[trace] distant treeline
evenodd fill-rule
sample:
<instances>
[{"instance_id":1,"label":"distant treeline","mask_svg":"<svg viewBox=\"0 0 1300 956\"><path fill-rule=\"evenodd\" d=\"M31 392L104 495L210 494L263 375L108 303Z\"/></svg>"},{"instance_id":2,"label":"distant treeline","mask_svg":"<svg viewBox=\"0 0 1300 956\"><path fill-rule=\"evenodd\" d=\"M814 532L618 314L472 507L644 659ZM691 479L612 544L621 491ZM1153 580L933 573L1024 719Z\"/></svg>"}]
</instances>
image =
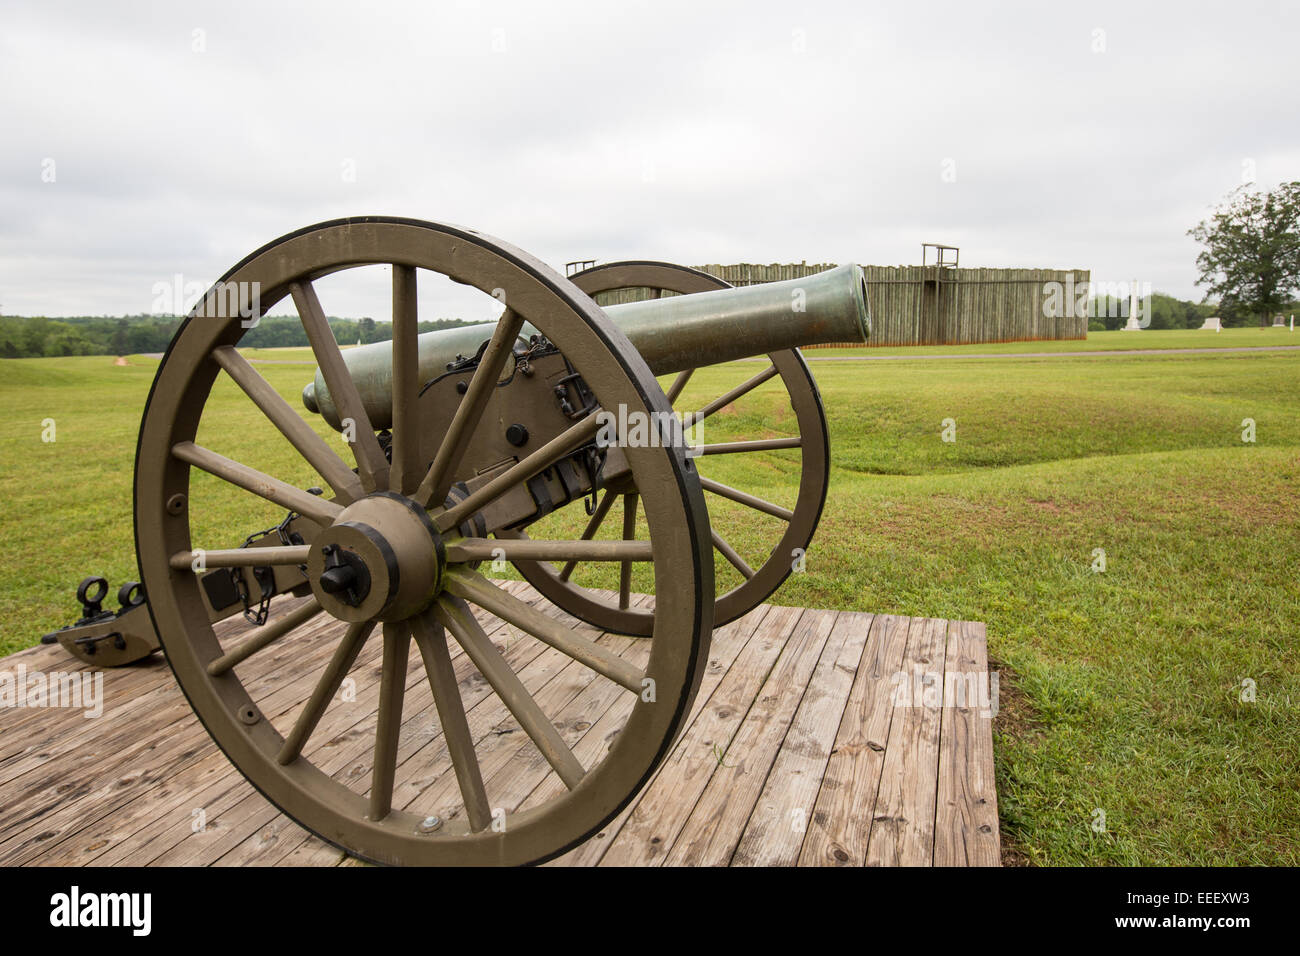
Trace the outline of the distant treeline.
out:
<instances>
[{"instance_id":1,"label":"distant treeline","mask_svg":"<svg viewBox=\"0 0 1300 956\"><path fill-rule=\"evenodd\" d=\"M47 357L81 355L122 355L164 352L182 318L144 314L120 317L82 317L60 318L0 316L0 358ZM1216 305L1190 302L1155 292L1149 297L1150 321L1143 326L1153 329L1200 329L1207 317L1220 316L1224 327L1253 326L1261 323L1257 316ZM292 317L266 317L244 334L239 346L252 348L303 347L309 344L299 319ZM330 317L328 321L340 344L367 343L391 340L391 324L367 318L351 319ZM1129 300L1099 295L1091 299L1089 331L1123 329L1128 317ZM456 318L419 322L421 332L474 324ZM1293 303L1282 311L1285 316L1300 311L1300 304Z\"/></svg>"},{"instance_id":2,"label":"distant treeline","mask_svg":"<svg viewBox=\"0 0 1300 956\"><path fill-rule=\"evenodd\" d=\"M1146 316L1140 316L1139 321L1148 329L1201 329L1206 318L1218 316L1224 328L1260 325L1260 318L1242 308L1236 309L1212 303L1195 303L1159 293L1153 293L1143 308L1150 308L1150 322L1146 325ZM1129 313L1129 302L1127 298L1116 298L1100 295L1092 298L1088 331L1124 329ZM1300 312L1300 305L1293 303L1282 311L1287 316ZM1272 324L1270 316L1266 324Z\"/></svg>"},{"instance_id":3,"label":"distant treeline","mask_svg":"<svg viewBox=\"0 0 1300 956\"><path fill-rule=\"evenodd\" d=\"M40 317L0 317L0 358L11 358L86 355L122 355L164 352L181 321L181 317L149 315L120 317L77 317L56 319ZM262 348L307 346L309 342L299 320L292 317L266 317L244 334L239 347ZM367 343L391 340L391 324L367 318L357 319L331 318L329 324L340 344ZM457 318L419 322L419 331L423 332L474 324Z\"/></svg>"}]
</instances>

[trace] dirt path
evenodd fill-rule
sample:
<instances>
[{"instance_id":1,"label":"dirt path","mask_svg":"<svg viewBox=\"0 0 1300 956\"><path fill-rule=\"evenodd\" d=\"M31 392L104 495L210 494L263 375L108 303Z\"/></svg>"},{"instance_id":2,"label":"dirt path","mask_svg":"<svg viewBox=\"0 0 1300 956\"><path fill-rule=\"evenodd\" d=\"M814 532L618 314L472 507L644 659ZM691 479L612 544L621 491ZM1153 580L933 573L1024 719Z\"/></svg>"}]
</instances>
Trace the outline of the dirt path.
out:
<instances>
[{"instance_id":1,"label":"dirt path","mask_svg":"<svg viewBox=\"0 0 1300 956\"><path fill-rule=\"evenodd\" d=\"M1079 351L1035 352L998 352L994 353L907 355L823 356L815 354L818 350L804 350L803 355L808 361L876 361L899 360L916 361L966 359L1047 357L1095 357L1149 355L1162 355L1296 351L1300 350L1300 345L1292 346L1227 347ZM760 357L743 361L768 361Z\"/></svg>"}]
</instances>

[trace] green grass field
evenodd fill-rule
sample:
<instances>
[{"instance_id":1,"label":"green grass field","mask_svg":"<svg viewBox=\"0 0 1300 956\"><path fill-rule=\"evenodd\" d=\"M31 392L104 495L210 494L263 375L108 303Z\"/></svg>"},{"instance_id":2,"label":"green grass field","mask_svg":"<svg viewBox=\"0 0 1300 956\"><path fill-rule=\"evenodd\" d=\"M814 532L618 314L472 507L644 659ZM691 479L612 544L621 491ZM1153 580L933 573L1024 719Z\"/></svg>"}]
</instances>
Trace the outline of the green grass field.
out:
<instances>
[{"instance_id":1,"label":"green grass field","mask_svg":"<svg viewBox=\"0 0 1300 956\"><path fill-rule=\"evenodd\" d=\"M1121 350L1157 350L1203 348L1228 348L1300 346L1300 336L1286 328L1227 328L1219 332L1195 330L1125 331L1090 332L1085 340L994 343L966 346L931 346L839 348L814 348L806 352L811 358L865 356L914 356L988 353L1093 352Z\"/></svg>"},{"instance_id":2,"label":"green grass field","mask_svg":"<svg viewBox=\"0 0 1300 956\"><path fill-rule=\"evenodd\" d=\"M1147 347L1151 353L1132 357L814 363L831 425L833 472L829 500L803 574L794 575L773 599L779 603L987 621L991 656L1003 673L1001 711L994 728L998 790L1005 842L1028 862L1062 864L1300 864L1300 579L1300 513L1295 500L1300 467L1300 352L1161 355L1166 348L1293 344L1288 332L1240 330L1222 333L1093 333L1086 342L975 346L973 352ZM0 438L0 505L9 553L0 594L0 652L10 653L76 616L71 591L83 573L104 573L113 584L136 575L131 532L131 469L140 411L157 363L140 357L124 368L97 357L0 361L0 395L7 412ZM221 382L208 408L200 436L219 451L304 485L316 481L232 384ZM191 513L203 516L194 540L230 547L281 514L196 478ZM788 506L799 481L796 452L705 458L702 472ZM706 422L708 441L785 434L793 420L772 383ZM741 553L756 561L772 528L720 506L714 520ZM697 372L684 398L700 403L753 374L756 366L739 363ZM259 370L294 404L311 367L265 364ZM940 440L943 420L955 420L956 442ZM41 441L45 419L54 419L56 442ZM1241 440L1246 418L1255 421L1256 442ZM1254 681L1256 700L1242 702L1242 681ZM274 350L259 357L286 361L306 358ZM1093 571L1095 549L1105 549L1106 570ZM1092 830L1096 809L1105 812L1106 832Z\"/></svg>"}]
</instances>

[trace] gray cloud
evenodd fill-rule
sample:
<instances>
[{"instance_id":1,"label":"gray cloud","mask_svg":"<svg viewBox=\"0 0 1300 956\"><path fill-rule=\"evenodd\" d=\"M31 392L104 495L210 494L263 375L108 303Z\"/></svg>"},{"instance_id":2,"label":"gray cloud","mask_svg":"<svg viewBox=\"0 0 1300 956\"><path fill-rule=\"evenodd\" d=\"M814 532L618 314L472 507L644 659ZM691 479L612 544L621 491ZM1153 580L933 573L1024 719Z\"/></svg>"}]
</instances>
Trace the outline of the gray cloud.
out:
<instances>
[{"instance_id":1,"label":"gray cloud","mask_svg":"<svg viewBox=\"0 0 1300 956\"><path fill-rule=\"evenodd\" d=\"M158 281L212 281L250 250L303 224L343 215L381 213L458 222L500 236L560 267L567 259L645 257L684 261L916 261L923 239L958 243L964 266L1091 268L1097 279L1143 278L1174 294L1193 296L1195 244L1183 234L1252 167L1262 186L1298 177L1300 85L1293 80L1296 8L1280 3L1133 5L743 4L227 3L46 3L7 7L0 22L0 306L9 314L103 314L149 311ZM373 278L332 286L326 307L336 314L386 314L383 285ZM426 294L425 315L487 310L433 284ZM41 181L45 161L55 161L56 181Z\"/></svg>"}]
</instances>

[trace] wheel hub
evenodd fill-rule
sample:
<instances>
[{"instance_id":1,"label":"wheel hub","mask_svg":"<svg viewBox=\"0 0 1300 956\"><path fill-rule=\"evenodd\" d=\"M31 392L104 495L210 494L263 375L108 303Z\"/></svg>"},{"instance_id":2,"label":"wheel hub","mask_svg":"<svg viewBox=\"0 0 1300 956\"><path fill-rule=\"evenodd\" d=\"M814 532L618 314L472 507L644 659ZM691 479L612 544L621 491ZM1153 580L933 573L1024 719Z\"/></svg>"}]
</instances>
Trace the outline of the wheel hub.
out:
<instances>
[{"instance_id":1,"label":"wheel hub","mask_svg":"<svg viewBox=\"0 0 1300 956\"><path fill-rule=\"evenodd\" d=\"M359 499L348 507L314 541L306 569L314 595L324 609L336 618L349 622L374 621L394 622L404 620L425 609L440 592L446 563L444 543L424 508L412 499L390 492L379 492Z\"/></svg>"}]
</instances>

